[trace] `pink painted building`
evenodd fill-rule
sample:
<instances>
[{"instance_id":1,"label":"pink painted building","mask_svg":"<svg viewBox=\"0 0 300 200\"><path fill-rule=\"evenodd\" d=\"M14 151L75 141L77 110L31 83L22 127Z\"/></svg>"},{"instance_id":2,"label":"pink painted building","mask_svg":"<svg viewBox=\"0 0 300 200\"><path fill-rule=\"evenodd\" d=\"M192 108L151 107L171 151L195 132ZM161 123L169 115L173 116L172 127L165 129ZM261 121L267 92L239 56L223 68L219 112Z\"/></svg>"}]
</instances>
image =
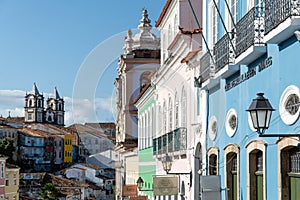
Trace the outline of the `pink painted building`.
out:
<instances>
[{"instance_id":1,"label":"pink painted building","mask_svg":"<svg viewBox=\"0 0 300 200\"><path fill-rule=\"evenodd\" d=\"M7 157L0 157L0 199L4 199L5 191L5 169L6 161Z\"/></svg>"}]
</instances>

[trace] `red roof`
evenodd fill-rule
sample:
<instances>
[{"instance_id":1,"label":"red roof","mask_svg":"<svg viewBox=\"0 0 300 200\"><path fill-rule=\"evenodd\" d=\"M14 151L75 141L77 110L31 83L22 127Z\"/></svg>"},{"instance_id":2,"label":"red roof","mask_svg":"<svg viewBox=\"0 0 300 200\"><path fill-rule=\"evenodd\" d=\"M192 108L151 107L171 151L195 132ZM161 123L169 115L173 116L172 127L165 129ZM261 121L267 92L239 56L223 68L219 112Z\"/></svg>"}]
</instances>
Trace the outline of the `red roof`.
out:
<instances>
[{"instance_id":1,"label":"red roof","mask_svg":"<svg viewBox=\"0 0 300 200\"><path fill-rule=\"evenodd\" d=\"M157 21L155 25L157 27L161 24L162 20L164 17L172 1L173 0L168 0L165 5Z\"/></svg>"},{"instance_id":2,"label":"red roof","mask_svg":"<svg viewBox=\"0 0 300 200\"><path fill-rule=\"evenodd\" d=\"M190 51L186 56L186 57L181 60L181 63L185 63L192 59L200 50L203 50L201 49L195 49L197 50Z\"/></svg>"}]
</instances>

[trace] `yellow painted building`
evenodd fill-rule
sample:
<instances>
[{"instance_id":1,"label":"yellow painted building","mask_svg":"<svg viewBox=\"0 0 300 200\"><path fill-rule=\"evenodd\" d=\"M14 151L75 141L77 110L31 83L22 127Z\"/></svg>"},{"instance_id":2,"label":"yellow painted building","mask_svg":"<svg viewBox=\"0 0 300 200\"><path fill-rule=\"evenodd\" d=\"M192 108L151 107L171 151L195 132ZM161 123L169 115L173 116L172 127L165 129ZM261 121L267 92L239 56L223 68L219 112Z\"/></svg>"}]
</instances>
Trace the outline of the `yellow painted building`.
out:
<instances>
[{"instance_id":1,"label":"yellow painted building","mask_svg":"<svg viewBox=\"0 0 300 200\"><path fill-rule=\"evenodd\" d=\"M5 199L8 200L19 200L19 174L20 168L14 165L13 165L6 163L5 181Z\"/></svg>"},{"instance_id":2,"label":"yellow painted building","mask_svg":"<svg viewBox=\"0 0 300 200\"><path fill-rule=\"evenodd\" d=\"M70 134L65 134L64 137L64 163L71 163L72 161L72 135Z\"/></svg>"}]
</instances>

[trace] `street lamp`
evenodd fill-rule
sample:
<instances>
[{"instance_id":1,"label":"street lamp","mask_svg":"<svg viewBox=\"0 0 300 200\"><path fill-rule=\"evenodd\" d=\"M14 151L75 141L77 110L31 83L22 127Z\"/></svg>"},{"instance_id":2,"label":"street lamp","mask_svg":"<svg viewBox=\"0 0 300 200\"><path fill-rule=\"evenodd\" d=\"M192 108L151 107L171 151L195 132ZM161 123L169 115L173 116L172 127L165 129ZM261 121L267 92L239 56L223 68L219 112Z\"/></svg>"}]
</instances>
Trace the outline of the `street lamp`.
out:
<instances>
[{"instance_id":1,"label":"street lamp","mask_svg":"<svg viewBox=\"0 0 300 200\"><path fill-rule=\"evenodd\" d=\"M139 191L154 191L150 189L143 189L144 185L144 180L141 178L143 177L139 177L136 183L137 183L137 188L138 186Z\"/></svg>"},{"instance_id":2,"label":"street lamp","mask_svg":"<svg viewBox=\"0 0 300 200\"><path fill-rule=\"evenodd\" d=\"M144 182L142 178L140 177L139 177L136 183L137 183L137 188L138 186L139 191L141 191L144 185Z\"/></svg>"},{"instance_id":3,"label":"street lamp","mask_svg":"<svg viewBox=\"0 0 300 200\"><path fill-rule=\"evenodd\" d=\"M268 129L271 116L272 112L274 110L268 100L263 95L265 94L261 93L258 93L256 99L253 99L253 100L248 110L247 110L250 114L253 125L253 126L257 131L260 135L264 133L266 129Z\"/></svg>"},{"instance_id":4,"label":"street lamp","mask_svg":"<svg viewBox=\"0 0 300 200\"><path fill-rule=\"evenodd\" d=\"M162 163L164 171L166 171L167 174L182 175L189 175L190 177L190 188L192 185L192 171L185 173L172 173L168 172L171 171L172 163L173 162L172 157L167 154L166 155L166 156L162 158Z\"/></svg>"},{"instance_id":5,"label":"street lamp","mask_svg":"<svg viewBox=\"0 0 300 200\"><path fill-rule=\"evenodd\" d=\"M162 163L164 171L166 171L167 175L171 169L172 165L172 157L167 154L166 155L166 156L162 158Z\"/></svg>"},{"instance_id":6,"label":"street lamp","mask_svg":"<svg viewBox=\"0 0 300 200\"><path fill-rule=\"evenodd\" d=\"M250 114L251 119L253 126L256 130L258 133L260 137L291 137L295 136L299 137L300 135L298 134L264 134L265 130L269 128L270 121L272 112L276 109L273 109L269 101L269 100L264 97L264 93L257 93L257 98L253 100L250 106L247 110Z\"/></svg>"}]
</instances>

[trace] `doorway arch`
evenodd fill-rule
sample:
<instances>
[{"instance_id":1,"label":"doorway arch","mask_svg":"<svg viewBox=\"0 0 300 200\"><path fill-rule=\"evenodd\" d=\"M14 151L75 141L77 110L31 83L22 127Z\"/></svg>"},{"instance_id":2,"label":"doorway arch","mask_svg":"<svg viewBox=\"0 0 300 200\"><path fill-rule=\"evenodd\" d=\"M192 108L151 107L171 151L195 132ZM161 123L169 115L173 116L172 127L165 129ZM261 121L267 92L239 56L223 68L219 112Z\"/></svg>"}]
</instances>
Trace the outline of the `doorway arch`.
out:
<instances>
[{"instance_id":1,"label":"doorway arch","mask_svg":"<svg viewBox=\"0 0 300 200\"><path fill-rule=\"evenodd\" d=\"M201 199L200 192L200 180L201 174L198 173L199 170L202 171L202 147L200 143L201 142L199 142L196 147L195 151L194 168L195 172L194 170L195 177L194 184L194 198L195 200L199 200Z\"/></svg>"}]
</instances>

